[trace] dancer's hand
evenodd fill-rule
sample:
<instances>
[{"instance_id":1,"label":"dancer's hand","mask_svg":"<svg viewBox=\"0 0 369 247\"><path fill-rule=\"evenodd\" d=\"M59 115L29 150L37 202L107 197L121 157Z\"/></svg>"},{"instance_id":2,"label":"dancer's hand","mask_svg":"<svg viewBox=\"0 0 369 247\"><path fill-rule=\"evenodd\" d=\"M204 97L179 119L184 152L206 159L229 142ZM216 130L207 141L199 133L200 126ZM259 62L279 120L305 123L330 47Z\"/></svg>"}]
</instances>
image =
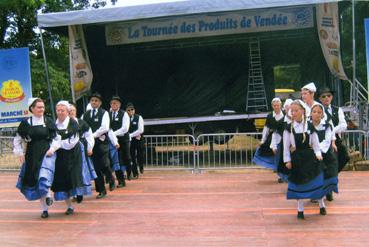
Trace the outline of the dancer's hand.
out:
<instances>
[{"instance_id":1,"label":"dancer's hand","mask_svg":"<svg viewBox=\"0 0 369 247\"><path fill-rule=\"evenodd\" d=\"M119 143L118 145L117 143L115 146L116 149L119 149L120 147Z\"/></svg>"},{"instance_id":2,"label":"dancer's hand","mask_svg":"<svg viewBox=\"0 0 369 247\"><path fill-rule=\"evenodd\" d=\"M277 149L272 149L274 155L276 155L277 151Z\"/></svg>"},{"instance_id":3,"label":"dancer's hand","mask_svg":"<svg viewBox=\"0 0 369 247\"><path fill-rule=\"evenodd\" d=\"M55 152L53 148L50 147L46 154L48 157L51 157L54 153Z\"/></svg>"},{"instance_id":4,"label":"dancer's hand","mask_svg":"<svg viewBox=\"0 0 369 247\"><path fill-rule=\"evenodd\" d=\"M92 156L93 155L93 151L92 150L88 150L87 154L89 155L87 156Z\"/></svg>"},{"instance_id":5,"label":"dancer's hand","mask_svg":"<svg viewBox=\"0 0 369 247\"><path fill-rule=\"evenodd\" d=\"M286 168L291 169L292 167L292 163L291 162L287 162L286 164Z\"/></svg>"},{"instance_id":6,"label":"dancer's hand","mask_svg":"<svg viewBox=\"0 0 369 247\"><path fill-rule=\"evenodd\" d=\"M337 147L334 140L332 143L332 147L335 152L339 152L338 151Z\"/></svg>"},{"instance_id":7,"label":"dancer's hand","mask_svg":"<svg viewBox=\"0 0 369 247\"><path fill-rule=\"evenodd\" d=\"M19 156L19 161L21 165L25 162L25 156L23 154Z\"/></svg>"},{"instance_id":8,"label":"dancer's hand","mask_svg":"<svg viewBox=\"0 0 369 247\"><path fill-rule=\"evenodd\" d=\"M320 161L324 160L322 159L324 158L320 155L316 155L316 158Z\"/></svg>"}]
</instances>

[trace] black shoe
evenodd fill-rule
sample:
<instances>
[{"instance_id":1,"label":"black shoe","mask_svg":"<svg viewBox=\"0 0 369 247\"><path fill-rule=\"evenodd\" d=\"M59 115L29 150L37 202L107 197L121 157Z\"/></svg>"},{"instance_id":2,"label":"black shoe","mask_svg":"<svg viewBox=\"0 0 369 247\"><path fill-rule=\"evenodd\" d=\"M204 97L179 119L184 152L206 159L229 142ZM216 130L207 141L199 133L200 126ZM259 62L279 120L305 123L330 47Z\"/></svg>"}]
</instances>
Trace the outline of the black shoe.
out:
<instances>
[{"instance_id":1,"label":"black shoe","mask_svg":"<svg viewBox=\"0 0 369 247\"><path fill-rule=\"evenodd\" d=\"M126 186L125 180L122 180L121 182L120 180L117 186L117 188L121 188Z\"/></svg>"},{"instance_id":2,"label":"black shoe","mask_svg":"<svg viewBox=\"0 0 369 247\"><path fill-rule=\"evenodd\" d=\"M72 208L68 208L65 213L66 215L70 215L74 214L74 209Z\"/></svg>"},{"instance_id":3,"label":"black shoe","mask_svg":"<svg viewBox=\"0 0 369 247\"><path fill-rule=\"evenodd\" d=\"M50 197L46 197L46 201L45 199L46 203L47 204L45 205L50 206L53 204L53 199Z\"/></svg>"},{"instance_id":4,"label":"black shoe","mask_svg":"<svg viewBox=\"0 0 369 247\"><path fill-rule=\"evenodd\" d=\"M139 169L141 174L145 173L144 172L144 167L140 167Z\"/></svg>"},{"instance_id":5,"label":"black shoe","mask_svg":"<svg viewBox=\"0 0 369 247\"><path fill-rule=\"evenodd\" d=\"M321 208L320 209L320 215L326 215L327 214L326 209L327 208L323 207Z\"/></svg>"},{"instance_id":6,"label":"black shoe","mask_svg":"<svg viewBox=\"0 0 369 247\"><path fill-rule=\"evenodd\" d=\"M304 212L302 211L303 212L298 212L297 217L297 219L304 219Z\"/></svg>"},{"instance_id":7,"label":"black shoe","mask_svg":"<svg viewBox=\"0 0 369 247\"><path fill-rule=\"evenodd\" d=\"M326 195L326 199L329 201L333 201L333 194L331 193L329 193Z\"/></svg>"},{"instance_id":8,"label":"black shoe","mask_svg":"<svg viewBox=\"0 0 369 247\"><path fill-rule=\"evenodd\" d=\"M127 175L127 180L131 181L130 180L132 179L132 175Z\"/></svg>"},{"instance_id":9,"label":"black shoe","mask_svg":"<svg viewBox=\"0 0 369 247\"><path fill-rule=\"evenodd\" d=\"M310 202L313 203L318 203L318 200L314 199L311 199Z\"/></svg>"},{"instance_id":10,"label":"black shoe","mask_svg":"<svg viewBox=\"0 0 369 247\"><path fill-rule=\"evenodd\" d=\"M133 175L133 179L135 179L135 180L139 178L139 176L138 172Z\"/></svg>"},{"instance_id":11,"label":"black shoe","mask_svg":"<svg viewBox=\"0 0 369 247\"><path fill-rule=\"evenodd\" d=\"M43 211L41 215L41 218L48 218L49 216L48 211Z\"/></svg>"},{"instance_id":12,"label":"black shoe","mask_svg":"<svg viewBox=\"0 0 369 247\"><path fill-rule=\"evenodd\" d=\"M72 202L77 202L77 197L75 196L73 197L72 198Z\"/></svg>"},{"instance_id":13,"label":"black shoe","mask_svg":"<svg viewBox=\"0 0 369 247\"><path fill-rule=\"evenodd\" d=\"M100 192L96 197L96 199L100 199L105 197L107 194L105 190L104 192Z\"/></svg>"},{"instance_id":14,"label":"black shoe","mask_svg":"<svg viewBox=\"0 0 369 247\"><path fill-rule=\"evenodd\" d=\"M113 181L109 183L109 190L112 191L116 188L115 181Z\"/></svg>"},{"instance_id":15,"label":"black shoe","mask_svg":"<svg viewBox=\"0 0 369 247\"><path fill-rule=\"evenodd\" d=\"M81 203L83 200L83 196L81 195L77 195L76 197L76 201L77 203Z\"/></svg>"},{"instance_id":16,"label":"black shoe","mask_svg":"<svg viewBox=\"0 0 369 247\"><path fill-rule=\"evenodd\" d=\"M284 182L282 178L278 178L278 183L283 183Z\"/></svg>"}]
</instances>

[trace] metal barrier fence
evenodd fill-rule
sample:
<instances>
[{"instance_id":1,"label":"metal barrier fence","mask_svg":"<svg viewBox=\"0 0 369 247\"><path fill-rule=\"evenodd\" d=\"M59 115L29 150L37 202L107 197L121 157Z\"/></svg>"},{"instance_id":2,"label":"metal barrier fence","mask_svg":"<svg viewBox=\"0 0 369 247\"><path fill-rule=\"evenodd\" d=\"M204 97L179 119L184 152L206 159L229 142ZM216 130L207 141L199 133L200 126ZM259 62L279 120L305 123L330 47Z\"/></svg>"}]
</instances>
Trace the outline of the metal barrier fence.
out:
<instances>
[{"instance_id":1,"label":"metal barrier fence","mask_svg":"<svg viewBox=\"0 0 369 247\"><path fill-rule=\"evenodd\" d=\"M145 136L145 166L149 169L161 169L186 170L225 169L246 168L252 166L252 162L253 156L261 138L261 133L226 133L222 134L205 134L201 135L196 138L190 135L149 135ZM358 130L350 130L342 133L342 139L349 150L355 151L359 151L365 160L369 158L369 132ZM19 159L12 153L13 145L13 137L5 136L0 136L0 169L19 169Z\"/></svg>"},{"instance_id":2,"label":"metal barrier fence","mask_svg":"<svg viewBox=\"0 0 369 247\"><path fill-rule=\"evenodd\" d=\"M0 136L0 168L3 170L14 170L12 169L18 170L20 167L19 159L13 153L13 141L14 137L12 136Z\"/></svg>"},{"instance_id":3,"label":"metal barrier fence","mask_svg":"<svg viewBox=\"0 0 369 247\"><path fill-rule=\"evenodd\" d=\"M195 168L194 166L196 158L195 157L195 140L193 136L189 135L145 135L145 166L150 169L187 169L194 170Z\"/></svg>"},{"instance_id":4,"label":"metal barrier fence","mask_svg":"<svg viewBox=\"0 0 369 247\"><path fill-rule=\"evenodd\" d=\"M354 151L358 151L362 154L363 158L363 159L367 160L369 156L368 153L369 152L368 148L369 132L367 132L360 130L348 130L343 133L342 134L342 138L343 142L348 149Z\"/></svg>"},{"instance_id":5,"label":"metal barrier fence","mask_svg":"<svg viewBox=\"0 0 369 247\"><path fill-rule=\"evenodd\" d=\"M261 133L226 133L222 134L207 134L199 135L197 139L196 155L197 159L196 168L201 170L206 169L246 168L247 166L251 166L254 153L259 144L261 137Z\"/></svg>"}]
</instances>

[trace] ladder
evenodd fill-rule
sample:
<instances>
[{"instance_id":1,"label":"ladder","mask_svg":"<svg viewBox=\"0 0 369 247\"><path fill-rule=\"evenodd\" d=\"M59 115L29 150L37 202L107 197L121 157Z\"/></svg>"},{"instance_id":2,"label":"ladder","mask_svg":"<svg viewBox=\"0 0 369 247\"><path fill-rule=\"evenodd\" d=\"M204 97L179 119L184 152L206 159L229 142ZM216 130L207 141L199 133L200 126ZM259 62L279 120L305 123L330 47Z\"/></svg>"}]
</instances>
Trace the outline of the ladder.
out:
<instances>
[{"instance_id":1,"label":"ladder","mask_svg":"<svg viewBox=\"0 0 369 247\"><path fill-rule=\"evenodd\" d=\"M260 50L260 43L259 39L253 39L249 41L249 65L248 82L248 86L246 102L246 112L268 111L268 106L265 89L262 70Z\"/></svg>"}]
</instances>

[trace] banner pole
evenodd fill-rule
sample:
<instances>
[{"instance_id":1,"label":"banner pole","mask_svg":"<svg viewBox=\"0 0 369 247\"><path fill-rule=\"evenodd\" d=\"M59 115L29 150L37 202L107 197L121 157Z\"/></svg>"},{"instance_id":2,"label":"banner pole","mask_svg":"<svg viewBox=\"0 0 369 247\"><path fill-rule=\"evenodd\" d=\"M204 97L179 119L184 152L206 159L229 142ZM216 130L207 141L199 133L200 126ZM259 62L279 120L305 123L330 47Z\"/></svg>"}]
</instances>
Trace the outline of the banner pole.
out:
<instances>
[{"instance_id":1,"label":"banner pole","mask_svg":"<svg viewBox=\"0 0 369 247\"><path fill-rule=\"evenodd\" d=\"M49 101L50 101L52 116L53 120L55 120L55 112L53 100L51 92L51 86L49 78L48 67L46 55L44 45L42 31L43 30L39 27L38 27L40 34L41 45L44 62L45 75L48 87Z\"/></svg>"}]
</instances>

